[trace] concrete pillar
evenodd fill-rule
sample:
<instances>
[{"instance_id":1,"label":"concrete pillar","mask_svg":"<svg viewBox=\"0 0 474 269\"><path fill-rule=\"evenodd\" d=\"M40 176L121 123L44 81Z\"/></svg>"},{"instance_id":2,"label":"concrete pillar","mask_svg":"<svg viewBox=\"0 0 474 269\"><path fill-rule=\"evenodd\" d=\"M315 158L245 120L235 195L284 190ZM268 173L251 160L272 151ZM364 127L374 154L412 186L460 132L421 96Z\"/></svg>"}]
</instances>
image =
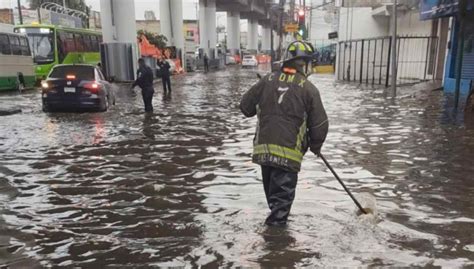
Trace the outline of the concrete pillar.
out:
<instances>
[{"instance_id":1,"label":"concrete pillar","mask_svg":"<svg viewBox=\"0 0 474 269\"><path fill-rule=\"evenodd\" d=\"M258 21L253 19L249 19L248 22L247 44L247 50L248 50L253 53L257 53L258 51Z\"/></svg>"},{"instance_id":2,"label":"concrete pillar","mask_svg":"<svg viewBox=\"0 0 474 269\"><path fill-rule=\"evenodd\" d=\"M227 12L227 47L232 55L236 55L240 54L240 14L239 12L235 12L229 11L231 12Z\"/></svg>"},{"instance_id":3,"label":"concrete pillar","mask_svg":"<svg viewBox=\"0 0 474 269\"><path fill-rule=\"evenodd\" d=\"M160 34L164 35L168 40L168 45L172 45L172 30L171 23L172 25L171 16L170 8L171 10L170 1L168 0L160 0L159 4L160 6Z\"/></svg>"},{"instance_id":4,"label":"concrete pillar","mask_svg":"<svg viewBox=\"0 0 474 269\"><path fill-rule=\"evenodd\" d=\"M174 46L178 49L184 50L184 42L183 21L182 10L183 12L182 0L160 0L160 29L161 33L167 37L168 41L168 45Z\"/></svg>"},{"instance_id":5,"label":"concrete pillar","mask_svg":"<svg viewBox=\"0 0 474 269\"><path fill-rule=\"evenodd\" d=\"M100 4L101 8L101 17L103 40L105 43L110 42L123 42L136 43L136 29L135 14L134 1L124 0L101 0Z\"/></svg>"},{"instance_id":6,"label":"concrete pillar","mask_svg":"<svg viewBox=\"0 0 474 269\"><path fill-rule=\"evenodd\" d=\"M262 26L262 51L266 53L270 53L271 47L271 28L267 26Z\"/></svg>"},{"instance_id":7,"label":"concrete pillar","mask_svg":"<svg viewBox=\"0 0 474 269\"><path fill-rule=\"evenodd\" d=\"M101 17L103 40L104 44L102 46L103 53L101 59L102 65L105 70L108 77L115 77L117 81L130 81L134 79L136 74L138 51L136 29L134 1L124 0L100 0L101 13Z\"/></svg>"},{"instance_id":8,"label":"concrete pillar","mask_svg":"<svg viewBox=\"0 0 474 269\"><path fill-rule=\"evenodd\" d=\"M216 4L215 0L199 0L199 26L200 42L200 46L208 55L210 59L215 58L216 52L217 37L216 28Z\"/></svg>"}]
</instances>

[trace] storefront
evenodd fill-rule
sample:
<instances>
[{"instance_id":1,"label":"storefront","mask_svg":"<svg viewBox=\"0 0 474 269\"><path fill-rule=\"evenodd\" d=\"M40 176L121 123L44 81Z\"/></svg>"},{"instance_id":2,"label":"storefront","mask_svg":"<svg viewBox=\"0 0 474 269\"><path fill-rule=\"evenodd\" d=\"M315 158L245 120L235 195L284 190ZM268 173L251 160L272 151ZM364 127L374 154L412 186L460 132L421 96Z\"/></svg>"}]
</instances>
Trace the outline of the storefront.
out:
<instances>
[{"instance_id":1,"label":"storefront","mask_svg":"<svg viewBox=\"0 0 474 269\"><path fill-rule=\"evenodd\" d=\"M459 0L422 0L420 15L421 19L424 20L435 19L445 17L451 17L451 29L449 39L447 56L445 65L445 69L443 81L443 87L446 92L454 92L456 83L456 60L460 38L459 33L460 28L459 7ZM465 39L463 51L463 62L461 70L461 93L466 94L474 84L474 5L473 1L467 0L467 8L468 14L465 19Z\"/></svg>"}]
</instances>

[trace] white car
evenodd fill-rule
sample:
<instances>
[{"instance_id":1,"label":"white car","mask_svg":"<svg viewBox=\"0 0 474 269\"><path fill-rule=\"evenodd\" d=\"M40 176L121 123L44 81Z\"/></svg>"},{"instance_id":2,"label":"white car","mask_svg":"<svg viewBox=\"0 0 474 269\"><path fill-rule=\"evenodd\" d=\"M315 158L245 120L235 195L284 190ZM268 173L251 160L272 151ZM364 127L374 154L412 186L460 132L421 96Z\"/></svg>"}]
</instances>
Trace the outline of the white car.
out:
<instances>
[{"instance_id":1,"label":"white car","mask_svg":"<svg viewBox=\"0 0 474 269\"><path fill-rule=\"evenodd\" d=\"M242 63L242 67L253 67L258 66L258 61L254 55L245 55L243 58Z\"/></svg>"}]
</instances>

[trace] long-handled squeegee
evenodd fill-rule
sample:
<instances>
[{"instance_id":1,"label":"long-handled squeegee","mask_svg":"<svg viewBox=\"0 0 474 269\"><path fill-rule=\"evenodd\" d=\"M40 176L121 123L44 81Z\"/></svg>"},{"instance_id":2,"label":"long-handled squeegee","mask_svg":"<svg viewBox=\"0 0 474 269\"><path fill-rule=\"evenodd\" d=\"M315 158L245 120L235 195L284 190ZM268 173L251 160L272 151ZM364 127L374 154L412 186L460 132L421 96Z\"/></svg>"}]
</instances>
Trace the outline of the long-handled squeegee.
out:
<instances>
[{"instance_id":1,"label":"long-handled squeegee","mask_svg":"<svg viewBox=\"0 0 474 269\"><path fill-rule=\"evenodd\" d=\"M368 214L368 213L361 205L353 195L340 178L322 154L319 154L319 156L323 161L328 168L339 182L348 194L359 209L363 214Z\"/></svg>"}]
</instances>

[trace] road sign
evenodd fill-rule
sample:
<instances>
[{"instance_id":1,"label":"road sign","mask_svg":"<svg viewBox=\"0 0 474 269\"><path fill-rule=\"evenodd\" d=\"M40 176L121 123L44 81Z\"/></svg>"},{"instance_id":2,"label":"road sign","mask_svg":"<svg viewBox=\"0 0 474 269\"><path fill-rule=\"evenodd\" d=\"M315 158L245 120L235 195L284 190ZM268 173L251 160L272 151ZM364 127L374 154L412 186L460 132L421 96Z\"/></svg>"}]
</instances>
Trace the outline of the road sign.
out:
<instances>
[{"instance_id":1,"label":"road sign","mask_svg":"<svg viewBox=\"0 0 474 269\"><path fill-rule=\"evenodd\" d=\"M337 39L338 37L338 32L332 32L328 34L328 38L331 39Z\"/></svg>"},{"instance_id":2,"label":"road sign","mask_svg":"<svg viewBox=\"0 0 474 269\"><path fill-rule=\"evenodd\" d=\"M299 27L298 24L292 23L287 23L289 24L285 24L285 32L293 33L294 32L298 31Z\"/></svg>"}]
</instances>

